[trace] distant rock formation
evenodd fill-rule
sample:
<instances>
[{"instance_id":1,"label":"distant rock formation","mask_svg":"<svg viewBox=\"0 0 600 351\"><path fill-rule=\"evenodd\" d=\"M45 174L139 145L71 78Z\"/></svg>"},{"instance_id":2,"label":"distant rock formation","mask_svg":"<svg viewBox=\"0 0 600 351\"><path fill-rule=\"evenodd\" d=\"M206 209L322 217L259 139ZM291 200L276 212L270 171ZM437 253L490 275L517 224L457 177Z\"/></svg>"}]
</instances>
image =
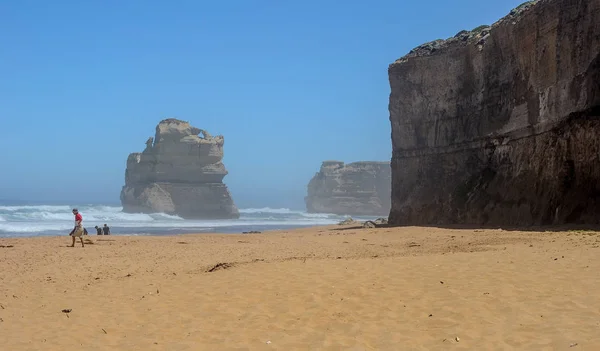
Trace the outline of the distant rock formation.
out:
<instances>
[{"instance_id":1,"label":"distant rock formation","mask_svg":"<svg viewBox=\"0 0 600 351\"><path fill-rule=\"evenodd\" d=\"M327 213L349 215L388 215L390 207L391 171L389 162L356 162L345 165L343 161L324 161L319 172L312 178L308 185L308 194L305 199L307 211L313 213Z\"/></svg>"},{"instance_id":2,"label":"distant rock formation","mask_svg":"<svg viewBox=\"0 0 600 351\"><path fill-rule=\"evenodd\" d=\"M140 213L164 213L177 215L189 219L216 219L239 218L239 212L232 199L226 186L222 181L227 172L222 162L224 140L223 136L212 136L206 131L193 127L187 122L174 119L166 119L157 124L155 137L147 139L145 150L141 153L133 153L128 156L125 178L125 184L121 192L121 203L125 212Z\"/></svg>"},{"instance_id":3,"label":"distant rock formation","mask_svg":"<svg viewBox=\"0 0 600 351\"><path fill-rule=\"evenodd\" d=\"M392 207L389 220L392 225L431 224L454 224L533 225L600 222L600 0L542 0L525 3L491 26L481 26L470 32L462 31L452 38L422 45L391 65L388 70L391 89L389 108L392 131Z\"/></svg>"}]
</instances>

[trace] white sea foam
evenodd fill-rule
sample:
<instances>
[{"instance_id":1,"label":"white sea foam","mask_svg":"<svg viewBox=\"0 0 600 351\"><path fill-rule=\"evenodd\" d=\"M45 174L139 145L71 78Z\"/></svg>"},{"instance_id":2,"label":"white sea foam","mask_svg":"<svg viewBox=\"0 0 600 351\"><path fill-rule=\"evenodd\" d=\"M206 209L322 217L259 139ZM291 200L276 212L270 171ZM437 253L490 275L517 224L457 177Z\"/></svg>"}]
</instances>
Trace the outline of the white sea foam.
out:
<instances>
[{"instance_id":1,"label":"white sea foam","mask_svg":"<svg viewBox=\"0 0 600 351\"><path fill-rule=\"evenodd\" d=\"M0 212L4 212L4 211L8 212L25 211L52 211L50 212L59 211L65 211L69 212L71 209L71 207L62 205L57 206L55 205L43 205L33 206L27 205L25 206L0 206Z\"/></svg>"},{"instance_id":2,"label":"white sea foam","mask_svg":"<svg viewBox=\"0 0 600 351\"><path fill-rule=\"evenodd\" d=\"M242 213L249 213L247 214L256 213L271 213L286 214L295 213L299 213L302 211L294 211L287 208L276 208L265 207L261 208L256 208L240 209L239 212Z\"/></svg>"},{"instance_id":3,"label":"white sea foam","mask_svg":"<svg viewBox=\"0 0 600 351\"><path fill-rule=\"evenodd\" d=\"M161 213L150 214L134 213L124 213L121 206L91 205L81 205L77 206L63 205L41 205L37 206L0 206L0 236L10 236L60 234L67 232L73 227L72 207L77 207L83 216L83 223L91 234L95 234L94 225L102 226L106 222L115 232L115 228L124 233L131 234L150 232L154 233L184 231L204 231L232 227L236 231L242 228L258 228L262 229L297 226L326 225L338 222L345 217L328 214L312 214L297 210L291 210L287 208L256 208L240 209L240 219L222 220L185 220L177 216Z\"/></svg>"},{"instance_id":4,"label":"white sea foam","mask_svg":"<svg viewBox=\"0 0 600 351\"><path fill-rule=\"evenodd\" d=\"M241 215L248 214L266 214L264 215L273 214L292 215L304 217L309 218L329 218L337 215L318 213L308 213L304 211L296 210L291 210L287 208L273 208L265 207L263 208L256 208L240 209L239 211Z\"/></svg>"}]
</instances>

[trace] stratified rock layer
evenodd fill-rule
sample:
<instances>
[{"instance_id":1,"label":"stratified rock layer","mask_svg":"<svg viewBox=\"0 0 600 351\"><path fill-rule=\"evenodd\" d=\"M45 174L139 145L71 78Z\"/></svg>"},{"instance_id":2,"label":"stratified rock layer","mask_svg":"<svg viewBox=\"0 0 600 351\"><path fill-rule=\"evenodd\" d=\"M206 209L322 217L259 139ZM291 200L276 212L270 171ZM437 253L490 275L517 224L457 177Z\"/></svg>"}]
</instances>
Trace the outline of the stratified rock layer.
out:
<instances>
[{"instance_id":1,"label":"stratified rock layer","mask_svg":"<svg viewBox=\"0 0 600 351\"><path fill-rule=\"evenodd\" d=\"M206 131L193 127L189 123L175 119L167 119L160 122L156 128L155 137L147 140L145 150L141 153L133 153L128 156L125 184L121 192L121 200L124 212L143 213L163 213L179 215L184 218L205 219L239 218L239 212L232 199L226 186L222 181L227 172L222 162L224 140L222 136L212 136ZM201 133L202 137L197 136Z\"/></svg>"},{"instance_id":2,"label":"stratified rock layer","mask_svg":"<svg viewBox=\"0 0 600 351\"><path fill-rule=\"evenodd\" d=\"M358 162L347 164L337 161L324 161L319 172L312 178L308 185L308 194L305 199L307 211L313 213L329 213L347 215L388 215L390 208L391 176L390 162Z\"/></svg>"},{"instance_id":3,"label":"stratified rock layer","mask_svg":"<svg viewBox=\"0 0 600 351\"><path fill-rule=\"evenodd\" d=\"M422 45L388 67L391 90L389 106L393 145L392 170L392 207L389 220L391 224L451 224L455 223L517 225L577 223L599 223L600 215L600 0L542 0L522 5L491 27L481 27L475 32L461 32L451 39Z\"/></svg>"}]
</instances>

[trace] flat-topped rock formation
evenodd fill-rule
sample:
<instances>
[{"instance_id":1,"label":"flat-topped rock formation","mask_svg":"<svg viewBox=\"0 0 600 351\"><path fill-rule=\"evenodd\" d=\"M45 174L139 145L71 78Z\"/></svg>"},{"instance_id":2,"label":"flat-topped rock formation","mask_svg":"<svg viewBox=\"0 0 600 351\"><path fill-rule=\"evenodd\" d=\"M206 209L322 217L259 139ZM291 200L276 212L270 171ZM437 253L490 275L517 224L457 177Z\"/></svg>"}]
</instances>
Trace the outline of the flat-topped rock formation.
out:
<instances>
[{"instance_id":1,"label":"flat-topped rock formation","mask_svg":"<svg viewBox=\"0 0 600 351\"><path fill-rule=\"evenodd\" d=\"M495 24L461 32L452 38L424 44L389 66L388 72L391 89L389 104L393 149L392 164L392 207L389 220L393 225L427 224L455 224L532 225L600 222L600 0L540 0L523 4Z\"/></svg>"},{"instance_id":2,"label":"flat-topped rock formation","mask_svg":"<svg viewBox=\"0 0 600 351\"><path fill-rule=\"evenodd\" d=\"M305 199L307 211L313 213L329 213L347 215L388 215L390 207L391 171L389 162L357 162L348 164L338 161L324 161L319 172L311 179L308 185L308 194Z\"/></svg>"},{"instance_id":3,"label":"flat-topped rock formation","mask_svg":"<svg viewBox=\"0 0 600 351\"><path fill-rule=\"evenodd\" d=\"M121 192L121 203L125 212L142 213L163 213L172 214L191 219L216 219L239 218L239 212L232 199L226 185L222 182L227 172L222 162L224 140L223 136L211 136L208 132L192 126L187 122L174 119L166 119L157 124L155 137L147 139L145 150L141 153L133 153L128 156L124 187Z\"/></svg>"}]
</instances>

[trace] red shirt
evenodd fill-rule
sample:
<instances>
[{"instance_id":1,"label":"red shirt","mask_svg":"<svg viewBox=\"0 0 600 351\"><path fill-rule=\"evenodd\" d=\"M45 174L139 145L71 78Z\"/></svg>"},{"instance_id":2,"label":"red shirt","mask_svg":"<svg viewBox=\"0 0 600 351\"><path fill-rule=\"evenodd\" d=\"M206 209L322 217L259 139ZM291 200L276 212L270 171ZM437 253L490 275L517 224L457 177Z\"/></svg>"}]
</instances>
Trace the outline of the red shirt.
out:
<instances>
[{"instance_id":1,"label":"red shirt","mask_svg":"<svg viewBox=\"0 0 600 351\"><path fill-rule=\"evenodd\" d=\"M79 213L78 212L75 216L75 222L82 221L82 215Z\"/></svg>"}]
</instances>

